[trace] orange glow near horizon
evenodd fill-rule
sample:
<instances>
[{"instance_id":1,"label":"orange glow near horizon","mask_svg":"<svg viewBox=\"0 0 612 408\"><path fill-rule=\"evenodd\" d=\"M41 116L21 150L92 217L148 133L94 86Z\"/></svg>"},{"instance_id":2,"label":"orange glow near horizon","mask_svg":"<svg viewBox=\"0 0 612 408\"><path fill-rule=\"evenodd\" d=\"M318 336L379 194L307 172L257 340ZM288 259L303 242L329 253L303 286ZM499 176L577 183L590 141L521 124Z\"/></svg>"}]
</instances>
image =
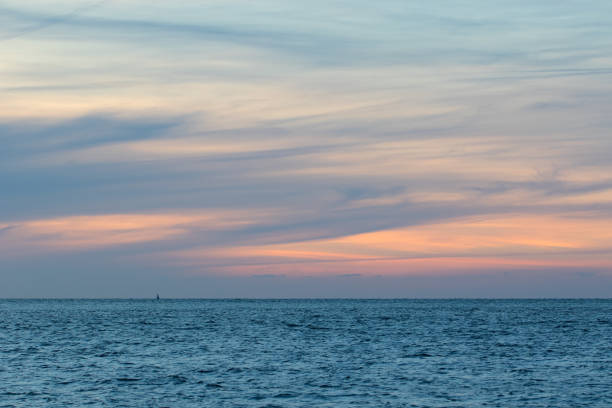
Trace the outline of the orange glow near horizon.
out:
<instances>
[{"instance_id":1,"label":"orange glow near horizon","mask_svg":"<svg viewBox=\"0 0 612 408\"><path fill-rule=\"evenodd\" d=\"M255 219L267 217L266 212L221 210L208 210L208 211L172 213L87 215L31 220L24 221L4 226L9 229L4 236L0 236L0 241L5 249L12 248L17 249L21 248L21 252L66 251L70 252L100 248L111 247L157 241L166 241L189 235L192 229L215 231L243 227L252 223Z\"/></svg>"},{"instance_id":2,"label":"orange glow near horizon","mask_svg":"<svg viewBox=\"0 0 612 408\"><path fill-rule=\"evenodd\" d=\"M612 239L612 221L583 217L509 215L486 218L468 218L441 223L378 231L329 239L277 244L240 246L179 251L171 254L177 262L233 274L278 273L316 275L354 273L373 275L380 274L461 273L491 269L559 267L611 267L612 262L604 256Z\"/></svg>"},{"instance_id":3,"label":"orange glow near horizon","mask_svg":"<svg viewBox=\"0 0 612 408\"><path fill-rule=\"evenodd\" d=\"M206 235L213 237L209 246L147 255L171 264L181 264L196 273L217 273L230 275L261 274L318 275L357 273L365 275L438 274L444 275L516 268L570 267L603 268L612 267L612 261L605 256L612 241L612 221L585 216L520 215L516 214L455 219L450 221L315 240L297 240L287 243L257 243L257 239L248 245L237 243L214 244L214 232L267 222L275 216L275 211L248 212L221 210L210 210L206 212L146 214L117 214L55 218L26 221L15 225L3 224L4 233L0 238L6 251L17 248L27 248L27 252L56 251L70 252L159 241L189 240L196 234L201 238Z\"/></svg>"}]
</instances>

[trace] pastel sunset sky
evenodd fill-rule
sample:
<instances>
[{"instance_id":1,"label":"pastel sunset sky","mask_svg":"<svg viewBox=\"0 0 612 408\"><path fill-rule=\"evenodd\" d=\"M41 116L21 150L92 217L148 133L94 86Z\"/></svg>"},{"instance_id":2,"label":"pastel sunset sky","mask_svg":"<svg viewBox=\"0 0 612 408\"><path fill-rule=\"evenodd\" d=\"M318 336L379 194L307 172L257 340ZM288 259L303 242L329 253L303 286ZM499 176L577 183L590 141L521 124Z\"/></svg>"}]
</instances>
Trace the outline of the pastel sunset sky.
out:
<instances>
[{"instance_id":1,"label":"pastel sunset sky","mask_svg":"<svg viewBox=\"0 0 612 408\"><path fill-rule=\"evenodd\" d=\"M523 0L373 1L106 0L5 0L0 3L0 297L198 297L610 297L612 293L612 1L532 1Z\"/></svg>"}]
</instances>

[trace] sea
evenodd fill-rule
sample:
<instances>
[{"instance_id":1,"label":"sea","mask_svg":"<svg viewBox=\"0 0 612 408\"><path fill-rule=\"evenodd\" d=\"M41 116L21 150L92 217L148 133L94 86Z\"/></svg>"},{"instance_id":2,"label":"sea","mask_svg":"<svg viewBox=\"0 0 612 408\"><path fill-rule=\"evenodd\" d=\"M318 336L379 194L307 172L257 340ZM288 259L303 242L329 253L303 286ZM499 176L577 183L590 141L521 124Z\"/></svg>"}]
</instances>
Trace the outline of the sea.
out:
<instances>
[{"instance_id":1,"label":"sea","mask_svg":"<svg viewBox=\"0 0 612 408\"><path fill-rule=\"evenodd\" d=\"M0 407L471 407L602 407L612 408L612 300L164 300L0 300Z\"/></svg>"}]
</instances>

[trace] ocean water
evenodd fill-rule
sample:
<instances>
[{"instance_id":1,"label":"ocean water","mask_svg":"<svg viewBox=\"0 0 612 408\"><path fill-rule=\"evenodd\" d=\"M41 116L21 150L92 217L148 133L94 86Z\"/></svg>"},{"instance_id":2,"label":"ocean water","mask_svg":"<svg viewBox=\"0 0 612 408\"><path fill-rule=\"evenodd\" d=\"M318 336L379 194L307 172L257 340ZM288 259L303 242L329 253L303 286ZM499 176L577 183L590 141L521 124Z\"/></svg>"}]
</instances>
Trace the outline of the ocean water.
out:
<instances>
[{"instance_id":1,"label":"ocean water","mask_svg":"<svg viewBox=\"0 0 612 408\"><path fill-rule=\"evenodd\" d=\"M0 305L0 407L59 407L74 406L129 407L522 407L612 407L612 300L145 300L1 300Z\"/></svg>"}]
</instances>

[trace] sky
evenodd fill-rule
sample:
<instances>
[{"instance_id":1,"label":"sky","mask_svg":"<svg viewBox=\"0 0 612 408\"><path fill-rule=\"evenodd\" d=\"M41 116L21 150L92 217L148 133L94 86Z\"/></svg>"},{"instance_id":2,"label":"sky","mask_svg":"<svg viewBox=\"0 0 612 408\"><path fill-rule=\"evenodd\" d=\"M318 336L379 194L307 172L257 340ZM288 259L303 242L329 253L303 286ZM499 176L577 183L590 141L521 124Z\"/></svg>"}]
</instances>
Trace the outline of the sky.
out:
<instances>
[{"instance_id":1,"label":"sky","mask_svg":"<svg viewBox=\"0 0 612 408\"><path fill-rule=\"evenodd\" d=\"M153 297L157 292L163 297L608 297L612 296L612 114L612 3L606 0L531 1L519 0L362 1L116 0L98 1L2 0L0 10L0 297Z\"/></svg>"}]
</instances>

